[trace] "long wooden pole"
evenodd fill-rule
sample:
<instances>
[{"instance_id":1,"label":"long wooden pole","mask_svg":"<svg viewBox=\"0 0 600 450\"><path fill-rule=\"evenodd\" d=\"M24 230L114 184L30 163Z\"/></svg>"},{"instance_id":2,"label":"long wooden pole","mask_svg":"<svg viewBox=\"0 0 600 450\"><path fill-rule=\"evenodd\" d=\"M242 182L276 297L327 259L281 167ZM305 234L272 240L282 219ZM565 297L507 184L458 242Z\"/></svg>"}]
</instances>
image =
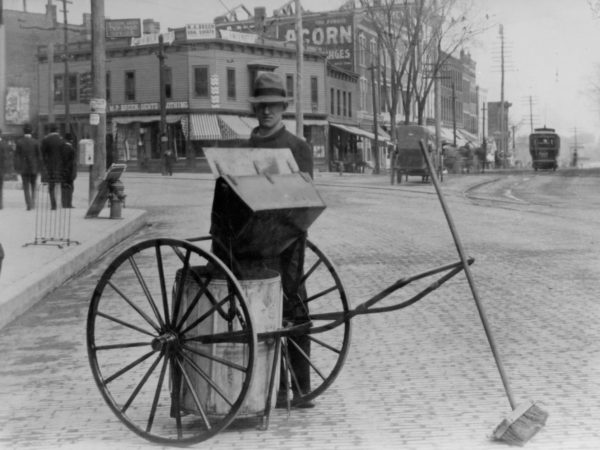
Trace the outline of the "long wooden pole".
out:
<instances>
[{"instance_id":1,"label":"long wooden pole","mask_svg":"<svg viewBox=\"0 0 600 450\"><path fill-rule=\"evenodd\" d=\"M104 0L90 0L91 5L92 27L92 75L93 83L92 90L94 99L106 99L106 78L105 43ZM100 183L103 179L106 171L106 111L98 111L100 119L98 125L92 127L93 131L94 147L94 164L90 173L89 191L90 196L89 201L91 202Z\"/></svg>"}]
</instances>

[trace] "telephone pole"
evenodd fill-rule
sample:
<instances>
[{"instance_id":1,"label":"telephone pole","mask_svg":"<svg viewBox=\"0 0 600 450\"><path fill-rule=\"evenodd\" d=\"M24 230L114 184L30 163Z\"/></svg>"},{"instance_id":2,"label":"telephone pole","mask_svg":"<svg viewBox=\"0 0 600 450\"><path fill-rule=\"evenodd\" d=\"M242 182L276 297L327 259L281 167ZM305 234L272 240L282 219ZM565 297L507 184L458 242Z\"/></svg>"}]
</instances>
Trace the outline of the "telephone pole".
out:
<instances>
[{"instance_id":1,"label":"telephone pole","mask_svg":"<svg viewBox=\"0 0 600 450\"><path fill-rule=\"evenodd\" d=\"M500 115L499 119L500 121L500 148L502 152L503 156L503 168L507 168L507 149L505 143L505 119L504 115L505 111L504 88L505 77L504 58L504 39L503 26L501 23L499 26L499 32L501 43L501 88Z\"/></svg>"},{"instance_id":2,"label":"telephone pole","mask_svg":"<svg viewBox=\"0 0 600 450\"><path fill-rule=\"evenodd\" d=\"M93 198L93 194L104 177L106 169L106 80L105 43L104 0L90 0L91 6L92 30L92 78L93 82L92 91L92 97L100 107L96 111L99 116L99 121L97 125L92 127L92 137L94 141L94 164L90 172L90 179L89 183L90 191L90 203Z\"/></svg>"},{"instance_id":3,"label":"telephone pole","mask_svg":"<svg viewBox=\"0 0 600 450\"><path fill-rule=\"evenodd\" d=\"M159 127L160 157L163 159L168 141L166 119L166 103L165 80L165 63L164 42L164 38L162 34L159 34L158 41L158 45L159 47L157 56L159 60L159 87L160 93L159 97L160 107L160 123Z\"/></svg>"},{"instance_id":4,"label":"telephone pole","mask_svg":"<svg viewBox=\"0 0 600 450\"><path fill-rule=\"evenodd\" d=\"M304 51L303 46L303 38L302 9L300 0L295 0L295 16L296 20L295 24L296 30L296 82L295 106L296 128L296 134L299 138L303 138L304 134L303 125L302 100L302 85L303 63L303 55Z\"/></svg>"},{"instance_id":5,"label":"telephone pole","mask_svg":"<svg viewBox=\"0 0 600 450\"><path fill-rule=\"evenodd\" d=\"M68 0L62 0L63 8L63 20L64 24L63 33L63 38L64 52L63 56L64 66L64 78L63 82L64 90L65 114L64 118L65 122L65 133L70 132L70 96L69 69L68 34L68 30L67 3L73 3Z\"/></svg>"}]
</instances>

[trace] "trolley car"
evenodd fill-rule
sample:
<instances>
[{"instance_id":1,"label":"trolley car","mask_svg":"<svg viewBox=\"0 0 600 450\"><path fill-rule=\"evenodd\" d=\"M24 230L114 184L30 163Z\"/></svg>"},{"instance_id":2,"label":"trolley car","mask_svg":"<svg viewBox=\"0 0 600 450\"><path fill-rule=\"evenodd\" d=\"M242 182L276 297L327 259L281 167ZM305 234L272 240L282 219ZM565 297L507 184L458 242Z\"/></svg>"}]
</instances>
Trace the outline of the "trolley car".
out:
<instances>
[{"instance_id":1,"label":"trolley car","mask_svg":"<svg viewBox=\"0 0 600 450\"><path fill-rule=\"evenodd\" d=\"M560 138L553 128L545 128L537 128L529 135L529 147L532 160L532 166L535 171L539 169L556 170L558 166L557 159L560 149Z\"/></svg>"}]
</instances>

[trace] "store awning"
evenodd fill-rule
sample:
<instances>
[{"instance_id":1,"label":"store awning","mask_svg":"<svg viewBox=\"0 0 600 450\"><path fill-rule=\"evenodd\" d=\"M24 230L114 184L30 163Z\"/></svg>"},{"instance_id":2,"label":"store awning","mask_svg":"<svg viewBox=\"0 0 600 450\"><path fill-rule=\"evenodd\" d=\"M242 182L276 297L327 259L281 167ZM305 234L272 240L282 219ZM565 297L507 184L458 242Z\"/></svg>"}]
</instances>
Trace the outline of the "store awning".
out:
<instances>
[{"instance_id":1,"label":"store awning","mask_svg":"<svg viewBox=\"0 0 600 450\"><path fill-rule=\"evenodd\" d=\"M245 121L239 116L235 115L220 115L218 116L221 126L222 134L224 139L248 139L252 131L252 127Z\"/></svg>"},{"instance_id":2,"label":"store awning","mask_svg":"<svg viewBox=\"0 0 600 450\"><path fill-rule=\"evenodd\" d=\"M479 139L478 137L471 133L466 131L467 130L459 129L461 130L457 130L457 134L458 134L467 141L470 141L473 145L478 145Z\"/></svg>"},{"instance_id":3,"label":"store awning","mask_svg":"<svg viewBox=\"0 0 600 450\"><path fill-rule=\"evenodd\" d=\"M448 143L449 144L453 144L454 140L454 133L452 129L442 127L440 130L441 135L440 140ZM467 141L460 135L459 130L457 130L456 141L456 145L459 147L465 145ZM435 126L427 126L428 130L435 136Z\"/></svg>"},{"instance_id":4,"label":"store awning","mask_svg":"<svg viewBox=\"0 0 600 450\"><path fill-rule=\"evenodd\" d=\"M375 138L374 134L360 128L348 125L337 124L335 123L330 123L331 126L335 127L344 131L348 133L353 134L370 139L375 139Z\"/></svg>"},{"instance_id":5,"label":"store awning","mask_svg":"<svg viewBox=\"0 0 600 450\"><path fill-rule=\"evenodd\" d=\"M192 114L190 117L191 130L190 137L191 140L221 140L222 136L218 122L217 115L213 114Z\"/></svg>"}]
</instances>

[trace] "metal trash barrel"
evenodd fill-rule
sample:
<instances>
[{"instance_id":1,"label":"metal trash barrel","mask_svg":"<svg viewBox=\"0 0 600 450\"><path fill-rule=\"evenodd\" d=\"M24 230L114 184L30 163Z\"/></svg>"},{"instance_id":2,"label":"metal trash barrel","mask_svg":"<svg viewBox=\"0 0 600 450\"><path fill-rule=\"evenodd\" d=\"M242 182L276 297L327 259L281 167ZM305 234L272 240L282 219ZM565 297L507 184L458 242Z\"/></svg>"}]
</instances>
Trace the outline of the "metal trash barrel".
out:
<instances>
[{"instance_id":1,"label":"metal trash barrel","mask_svg":"<svg viewBox=\"0 0 600 450\"><path fill-rule=\"evenodd\" d=\"M279 274L273 270L261 269L244 273L243 279L238 279L247 302L256 333L276 330L281 327L282 317L281 301L282 292ZM260 415L265 411L268 395L270 376L273 364L276 364L275 380L279 380L279 358L275 357L275 339L258 342L252 383L237 417L247 417ZM222 364L213 363L210 359L191 354L191 359L213 380L219 380L219 386L225 394L238 392L243 382L242 373ZM231 408L213 389L209 389L205 380L194 370L188 370L197 395L206 413L213 416L225 416ZM225 357L228 361L243 365L249 356L233 343L201 344L190 341L189 345L200 351L215 357ZM209 292L217 299L225 298L229 293L227 280L219 278L206 267L195 267L193 269L203 281L210 275ZM227 329L228 322L220 318L218 314L212 314L212 320L203 320L195 331L199 334L213 334L235 330ZM192 276L188 276L184 286L182 310L185 310L200 288ZM208 311L212 305L205 294L185 323L191 323ZM189 413L199 414L192 396L184 383L182 393L182 409ZM271 408L274 407L278 382L273 387ZM180 273L176 280L180 281Z\"/></svg>"}]
</instances>

